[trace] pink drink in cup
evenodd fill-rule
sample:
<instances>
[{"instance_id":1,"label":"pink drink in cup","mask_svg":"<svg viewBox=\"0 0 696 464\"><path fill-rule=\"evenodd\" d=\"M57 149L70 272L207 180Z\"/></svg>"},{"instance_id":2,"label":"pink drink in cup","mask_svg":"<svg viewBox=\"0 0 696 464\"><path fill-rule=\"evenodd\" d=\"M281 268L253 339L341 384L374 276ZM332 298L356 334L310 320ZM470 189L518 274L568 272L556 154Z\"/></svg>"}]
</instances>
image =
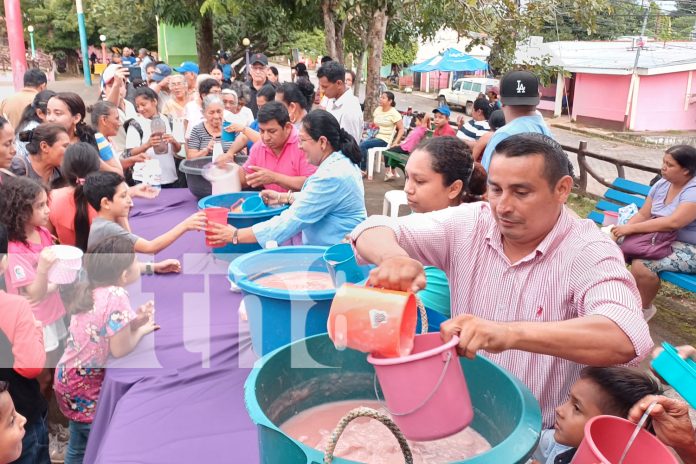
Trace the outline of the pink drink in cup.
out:
<instances>
[{"instance_id":1,"label":"pink drink in cup","mask_svg":"<svg viewBox=\"0 0 696 464\"><path fill-rule=\"evenodd\" d=\"M216 223L226 225L229 211L227 208L217 207L208 207L203 210L206 216L207 223ZM215 245L211 243L209 238L211 234L210 228L206 228L206 246L211 247L221 247L226 245L224 243Z\"/></svg>"}]
</instances>

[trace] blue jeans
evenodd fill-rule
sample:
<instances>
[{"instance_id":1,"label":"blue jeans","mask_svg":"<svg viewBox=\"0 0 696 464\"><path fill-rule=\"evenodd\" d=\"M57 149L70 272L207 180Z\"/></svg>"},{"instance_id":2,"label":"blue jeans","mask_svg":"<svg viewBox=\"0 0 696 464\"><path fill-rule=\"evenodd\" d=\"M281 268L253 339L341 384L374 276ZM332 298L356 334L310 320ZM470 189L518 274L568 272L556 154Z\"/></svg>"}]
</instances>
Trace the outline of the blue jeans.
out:
<instances>
[{"instance_id":1,"label":"blue jeans","mask_svg":"<svg viewBox=\"0 0 696 464\"><path fill-rule=\"evenodd\" d=\"M362 142L359 147L362 153L361 168L365 172L368 158L368 149L378 147L384 147L388 146L388 143L380 139L375 138L371 138Z\"/></svg>"},{"instance_id":2,"label":"blue jeans","mask_svg":"<svg viewBox=\"0 0 696 464\"><path fill-rule=\"evenodd\" d=\"M82 423L70 420L69 423L69 428L70 436L66 450L64 464L82 464L86 448L89 435L91 428L91 424Z\"/></svg>"},{"instance_id":3,"label":"blue jeans","mask_svg":"<svg viewBox=\"0 0 696 464\"><path fill-rule=\"evenodd\" d=\"M50 464L48 430L46 416L40 418L32 423L27 422L25 425L25 435L22 441L22 455L12 464Z\"/></svg>"}]
</instances>

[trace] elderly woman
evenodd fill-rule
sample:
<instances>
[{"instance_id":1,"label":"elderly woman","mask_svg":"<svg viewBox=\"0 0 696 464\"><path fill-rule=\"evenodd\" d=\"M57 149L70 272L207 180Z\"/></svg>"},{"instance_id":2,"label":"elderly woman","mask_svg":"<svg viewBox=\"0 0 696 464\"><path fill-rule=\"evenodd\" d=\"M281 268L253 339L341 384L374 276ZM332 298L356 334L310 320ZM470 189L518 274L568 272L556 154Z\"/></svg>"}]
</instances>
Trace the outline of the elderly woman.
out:
<instances>
[{"instance_id":1,"label":"elderly woman","mask_svg":"<svg viewBox=\"0 0 696 464\"><path fill-rule=\"evenodd\" d=\"M222 140L222 125L224 110L224 104L219 95L211 94L203 98L203 111L204 121L193 128L187 142L188 159L192 159L207 156L223 154L230 146L231 142ZM214 153L216 143L221 144L221 149L219 153Z\"/></svg>"},{"instance_id":2,"label":"elderly woman","mask_svg":"<svg viewBox=\"0 0 696 464\"><path fill-rule=\"evenodd\" d=\"M224 89L221 94L225 107L225 121L234 124L240 124L242 127L249 126L254 120L253 114L249 108L240 104L238 95L236 91L231 89Z\"/></svg>"},{"instance_id":3,"label":"elderly woman","mask_svg":"<svg viewBox=\"0 0 696 464\"><path fill-rule=\"evenodd\" d=\"M97 102L90 108L92 127L96 129L95 138L98 148L98 152L100 159L100 170L115 172L123 176L124 172L124 168L132 167L135 163L146 159L145 155L135 156L119 161L112 144L110 140L118 134L120 126L118 108L111 102L102 100Z\"/></svg>"},{"instance_id":4,"label":"elderly woman","mask_svg":"<svg viewBox=\"0 0 696 464\"><path fill-rule=\"evenodd\" d=\"M207 78L202 80L198 86L198 94L199 98L188 102L185 107L185 120L184 122L185 138L188 139L193 128L200 124L204 119L202 111L202 102L205 97L210 94L221 94L221 86L214 78Z\"/></svg>"},{"instance_id":5,"label":"elderly woman","mask_svg":"<svg viewBox=\"0 0 696 464\"><path fill-rule=\"evenodd\" d=\"M305 117L299 135L301 148L305 153L309 162L318 167L317 171L306 180L300 192L281 193L271 190L263 190L260 195L268 205L289 204L290 208L274 218L248 228L238 229L228 225L208 224L212 232L211 242L219 243L257 243L264 244L270 241L282 243L302 232L302 244L315 245L332 245L338 243L358 224L366 218L363 184L359 168L360 152L355 140L341 128L335 117L323 110L315 110Z\"/></svg>"},{"instance_id":6,"label":"elderly woman","mask_svg":"<svg viewBox=\"0 0 696 464\"><path fill-rule=\"evenodd\" d=\"M687 145L677 145L666 150L661 170L662 178L651 189L642 208L624 225L613 227L612 232L616 238L637 234L659 232L678 231L677 240L672 245L673 252L668 256L660 260L646 260L634 259L631 264L631 272L635 279L641 296L645 320L649 320L657 310L652 303L660 287L659 272L667 271L692 274L696 273L696 149Z\"/></svg>"}]
</instances>

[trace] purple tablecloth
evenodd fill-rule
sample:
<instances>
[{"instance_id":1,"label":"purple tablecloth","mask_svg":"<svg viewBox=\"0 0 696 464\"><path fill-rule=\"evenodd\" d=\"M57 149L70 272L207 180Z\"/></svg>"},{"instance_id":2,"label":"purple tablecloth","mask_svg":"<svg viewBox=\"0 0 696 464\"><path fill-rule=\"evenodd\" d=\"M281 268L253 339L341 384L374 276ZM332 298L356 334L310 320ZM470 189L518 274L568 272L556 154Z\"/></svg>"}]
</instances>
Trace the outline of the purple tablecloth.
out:
<instances>
[{"instance_id":1,"label":"purple tablecloth","mask_svg":"<svg viewBox=\"0 0 696 464\"><path fill-rule=\"evenodd\" d=\"M155 300L156 318L162 329L143 339L133 353L123 358L110 361L89 440L85 463L168 463L258 462L257 434L244 406L243 385L253 361L248 356L250 344L247 329L238 323L239 294L231 293L227 279L227 262L215 259L206 249L202 232L189 232L156 256L157 260L176 258L182 261L183 274L146 277L129 289L133 308L149 299ZM151 240L197 210L195 198L185 189L164 189L156 200L137 199L130 223L134 233Z\"/></svg>"}]
</instances>

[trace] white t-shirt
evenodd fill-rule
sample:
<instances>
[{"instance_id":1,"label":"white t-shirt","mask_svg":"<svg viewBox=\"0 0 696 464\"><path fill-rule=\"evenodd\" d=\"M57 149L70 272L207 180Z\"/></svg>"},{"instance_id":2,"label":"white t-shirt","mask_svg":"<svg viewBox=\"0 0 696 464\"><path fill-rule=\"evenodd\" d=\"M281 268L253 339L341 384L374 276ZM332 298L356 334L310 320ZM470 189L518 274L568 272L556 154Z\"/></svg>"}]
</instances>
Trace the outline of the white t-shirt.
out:
<instances>
[{"instance_id":1,"label":"white t-shirt","mask_svg":"<svg viewBox=\"0 0 696 464\"><path fill-rule=\"evenodd\" d=\"M138 115L133 104L127 100L124 99L125 111L119 107L118 110L120 126L117 135L110 139L114 153L118 157L120 157L126 147L126 132L122 125L128 120L137 117Z\"/></svg>"},{"instance_id":2,"label":"white t-shirt","mask_svg":"<svg viewBox=\"0 0 696 464\"><path fill-rule=\"evenodd\" d=\"M149 148L146 152L151 158L159 160L161 169L161 181L162 185L170 184L178 180L175 162L171 143L166 154L155 154L153 149ZM141 138L139 133L135 127L130 126L127 133L126 142L126 148L130 149L138 147L150 138L151 134L151 120L138 115L135 119L140 125L143 131L143 137ZM172 134L172 130L168 118L159 116L165 121L166 134Z\"/></svg>"},{"instance_id":3,"label":"white t-shirt","mask_svg":"<svg viewBox=\"0 0 696 464\"><path fill-rule=\"evenodd\" d=\"M204 121L204 118L201 107L197 101L191 101L185 105L185 114L184 119L188 121L187 129L185 134L185 138L188 139L190 135L191 130L200 123Z\"/></svg>"},{"instance_id":4,"label":"white t-shirt","mask_svg":"<svg viewBox=\"0 0 696 464\"><path fill-rule=\"evenodd\" d=\"M334 116L338 120L340 127L353 136L358 144L361 141L363 129L363 115L359 100L354 94L352 90L347 89L341 97L337 99L329 99L326 110Z\"/></svg>"},{"instance_id":5,"label":"white t-shirt","mask_svg":"<svg viewBox=\"0 0 696 464\"><path fill-rule=\"evenodd\" d=\"M249 126L254 120L253 113L247 106L241 108L239 112L235 114L229 111L225 110L224 115L224 120L231 123L237 123L241 124L245 126Z\"/></svg>"}]
</instances>

